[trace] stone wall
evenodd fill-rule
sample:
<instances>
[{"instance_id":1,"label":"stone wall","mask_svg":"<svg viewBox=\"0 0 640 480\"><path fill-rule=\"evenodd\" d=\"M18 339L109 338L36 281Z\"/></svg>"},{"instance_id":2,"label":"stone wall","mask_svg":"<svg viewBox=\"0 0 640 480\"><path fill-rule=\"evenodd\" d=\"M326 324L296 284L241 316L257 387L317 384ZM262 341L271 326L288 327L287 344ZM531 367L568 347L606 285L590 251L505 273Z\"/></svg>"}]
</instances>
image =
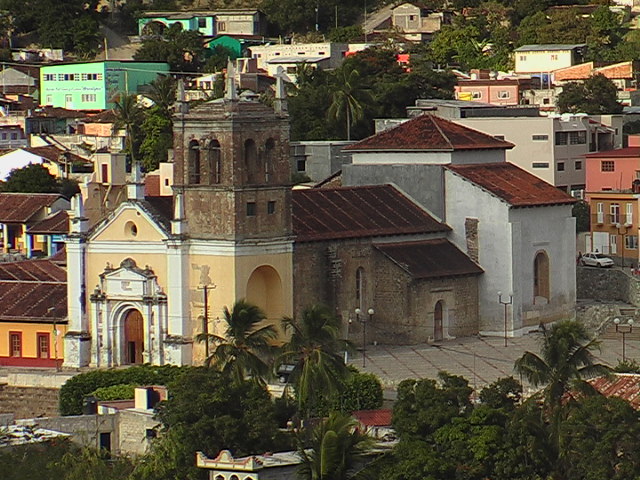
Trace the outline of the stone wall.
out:
<instances>
[{"instance_id":1,"label":"stone wall","mask_svg":"<svg viewBox=\"0 0 640 480\"><path fill-rule=\"evenodd\" d=\"M16 424L33 425L43 428L71 434L71 439L75 442L81 445L96 448L100 448L100 434L110 434L112 450L114 449L114 440L117 434L117 421L116 414L108 415L91 415L69 416L62 416L38 418L33 418L17 421Z\"/></svg>"},{"instance_id":2,"label":"stone wall","mask_svg":"<svg viewBox=\"0 0 640 480\"><path fill-rule=\"evenodd\" d=\"M640 307L640 279L637 277L632 277L628 271L615 268L606 269L602 269L591 267L577 267L577 299L591 299L603 302L623 302L631 305Z\"/></svg>"},{"instance_id":3,"label":"stone wall","mask_svg":"<svg viewBox=\"0 0 640 480\"><path fill-rule=\"evenodd\" d=\"M12 385L0 384L0 413L5 414L12 414L16 418L29 418L43 416L50 416L58 414L58 409L59 389L53 388L13 386Z\"/></svg>"}]
</instances>

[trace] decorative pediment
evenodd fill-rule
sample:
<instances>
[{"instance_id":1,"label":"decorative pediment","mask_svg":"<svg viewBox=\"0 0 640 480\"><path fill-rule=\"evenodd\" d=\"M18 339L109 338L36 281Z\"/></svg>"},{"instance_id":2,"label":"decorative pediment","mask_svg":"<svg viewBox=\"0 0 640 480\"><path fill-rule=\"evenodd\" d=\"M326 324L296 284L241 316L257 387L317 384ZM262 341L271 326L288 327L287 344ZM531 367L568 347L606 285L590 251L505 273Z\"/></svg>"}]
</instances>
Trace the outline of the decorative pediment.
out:
<instances>
[{"instance_id":1,"label":"decorative pediment","mask_svg":"<svg viewBox=\"0 0 640 480\"><path fill-rule=\"evenodd\" d=\"M144 297L152 297L164 294L158 284L156 276L151 268L147 266L143 269L138 267L133 259L127 258L121 262L119 268L114 268L108 264L101 276L101 293L110 299L124 299L139 300Z\"/></svg>"}]
</instances>

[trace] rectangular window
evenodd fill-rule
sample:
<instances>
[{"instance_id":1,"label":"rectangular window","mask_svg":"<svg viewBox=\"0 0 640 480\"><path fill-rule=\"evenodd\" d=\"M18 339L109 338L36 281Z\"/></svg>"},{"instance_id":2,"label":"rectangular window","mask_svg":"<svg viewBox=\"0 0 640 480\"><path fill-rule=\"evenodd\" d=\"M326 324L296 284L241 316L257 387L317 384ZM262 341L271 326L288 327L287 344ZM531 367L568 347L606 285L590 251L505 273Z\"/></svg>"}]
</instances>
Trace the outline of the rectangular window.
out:
<instances>
[{"instance_id":1,"label":"rectangular window","mask_svg":"<svg viewBox=\"0 0 640 480\"><path fill-rule=\"evenodd\" d=\"M551 60L553 61L557 61L558 59L558 55L556 54L552 54L550 57Z\"/></svg>"},{"instance_id":2,"label":"rectangular window","mask_svg":"<svg viewBox=\"0 0 640 480\"><path fill-rule=\"evenodd\" d=\"M81 77L82 81L87 81L88 79L88 75L87 73L83 73L82 75L81 73Z\"/></svg>"},{"instance_id":3,"label":"rectangular window","mask_svg":"<svg viewBox=\"0 0 640 480\"><path fill-rule=\"evenodd\" d=\"M565 171L565 163L563 162L558 162L557 165L557 171Z\"/></svg>"},{"instance_id":4,"label":"rectangular window","mask_svg":"<svg viewBox=\"0 0 640 480\"><path fill-rule=\"evenodd\" d=\"M55 81L56 79L56 74L44 74L43 78L44 78L45 81Z\"/></svg>"},{"instance_id":5,"label":"rectangular window","mask_svg":"<svg viewBox=\"0 0 640 480\"><path fill-rule=\"evenodd\" d=\"M520 61L525 61L526 59L526 55L520 55L519 58Z\"/></svg>"},{"instance_id":6,"label":"rectangular window","mask_svg":"<svg viewBox=\"0 0 640 480\"><path fill-rule=\"evenodd\" d=\"M555 137L555 145L567 145L568 141L568 133L566 132L556 132Z\"/></svg>"},{"instance_id":7,"label":"rectangular window","mask_svg":"<svg viewBox=\"0 0 640 480\"><path fill-rule=\"evenodd\" d=\"M275 208L276 202L274 201L268 201L267 204L267 213L270 214L274 214L275 212Z\"/></svg>"},{"instance_id":8,"label":"rectangular window","mask_svg":"<svg viewBox=\"0 0 640 480\"><path fill-rule=\"evenodd\" d=\"M494 139L495 138L499 140L504 140L505 138L505 136L503 135L494 135Z\"/></svg>"},{"instance_id":9,"label":"rectangular window","mask_svg":"<svg viewBox=\"0 0 640 480\"><path fill-rule=\"evenodd\" d=\"M598 202L597 205L597 223L602 224L604 221L604 205L602 202Z\"/></svg>"},{"instance_id":10,"label":"rectangular window","mask_svg":"<svg viewBox=\"0 0 640 480\"><path fill-rule=\"evenodd\" d=\"M246 204L246 208L247 216L255 216L256 214L256 206L255 202L249 202Z\"/></svg>"},{"instance_id":11,"label":"rectangular window","mask_svg":"<svg viewBox=\"0 0 640 480\"><path fill-rule=\"evenodd\" d=\"M22 332L10 332L9 336L10 356L13 357L22 357Z\"/></svg>"},{"instance_id":12,"label":"rectangular window","mask_svg":"<svg viewBox=\"0 0 640 480\"><path fill-rule=\"evenodd\" d=\"M579 145L586 144L586 131L571 131L573 132L569 132L569 143L572 145Z\"/></svg>"},{"instance_id":13,"label":"rectangular window","mask_svg":"<svg viewBox=\"0 0 640 480\"><path fill-rule=\"evenodd\" d=\"M298 172L302 172L306 171L306 159L298 159L296 163L297 170Z\"/></svg>"},{"instance_id":14,"label":"rectangular window","mask_svg":"<svg viewBox=\"0 0 640 480\"><path fill-rule=\"evenodd\" d=\"M97 95L95 94L82 94L81 97L82 102L96 102L97 98Z\"/></svg>"},{"instance_id":15,"label":"rectangular window","mask_svg":"<svg viewBox=\"0 0 640 480\"><path fill-rule=\"evenodd\" d=\"M53 102L52 95L46 95L46 105L52 105Z\"/></svg>"},{"instance_id":16,"label":"rectangular window","mask_svg":"<svg viewBox=\"0 0 640 480\"><path fill-rule=\"evenodd\" d=\"M617 255L617 235L610 235L610 253L615 255L616 253Z\"/></svg>"},{"instance_id":17,"label":"rectangular window","mask_svg":"<svg viewBox=\"0 0 640 480\"><path fill-rule=\"evenodd\" d=\"M575 170L582 170L582 161L577 160L576 162L575 160Z\"/></svg>"},{"instance_id":18,"label":"rectangular window","mask_svg":"<svg viewBox=\"0 0 640 480\"><path fill-rule=\"evenodd\" d=\"M638 249L638 236L636 235L628 235L626 236L625 237L625 248L628 249Z\"/></svg>"},{"instance_id":19,"label":"rectangular window","mask_svg":"<svg viewBox=\"0 0 640 480\"><path fill-rule=\"evenodd\" d=\"M472 98L475 99L481 99L482 97L482 92L476 91L470 93L472 93Z\"/></svg>"},{"instance_id":20,"label":"rectangular window","mask_svg":"<svg viewBox=\"0 0 640 480\"><path fill-rule=\"evenodd\" d=\"M601 162L601 171L604 172L614 172L615 170L615 161L604 160L602 161Z\"/></svg>"},{"instance_id":21,"label":"rectangular window","mask_svg":"<svg viewBox=\"0 0 640 480\"><path fill-rule=\"evenodd\" d=\"M219 22L218 21L217 26L218 31L226 31L226 23L224 22Z\"/></svg>"},{"instance_id":22,"label":"rectangular window","mask_svg":"<svg viewBox=\"0 0 640 480\"><path fill-rule=\"evenodd\" d=\"M57 76L57 80L60 81L64 81L65 79L65 74L58 74Z\"/></svg>"},{"instance_id":23,"label":"rectangular window","mask_svg":"<svg viewBox=\"0 0 640 480\"><path fill-rule=\"evenodd\" d=\"M620 205L617 203L612 203L610 206L610 223L615 224L621 223L620 222Z\"/></svg>"},{"instance_id":24,"label":"rectangular window","mask_svg":"<svg viewBox=\"0 0 640 480\"><path fill-rule=\"evenodd\" d=\"M630 225L634 224L633 223L633 204L631 203L626 203L625 208L625 224Z\"/></svg>"},{"instance_id":25,"label":"rectangular window","mask_svg":"<svg viewBox=\"0 0 640 480\"><path fill-rule=\"evenodd\" d=\"M499 91L498 94L498 98L501 99L506 99L510 98L510 92L508 91Z\"/></svg>"},{"instance_id":26,"label":"rectangular window","mask_svg":"<svg viewBox=\"0 0 640 480\"><path fill-rule=\"evenodd\" d=\"M532 140L535 141L548 141L549 138L548 135L544 135L541 134L537 135L532 135Z\"/></svg>"},{"instance_id":27,"label":"rectangular window","mask_svg":"<svg viewBox=\"0 0 640 480\"><path fill-rule=\"evenodd\" d=\"M43 359L50 359L50 335L47 333L37 333L37 344L38 358Z\"/></svg>"},{"instance_id":28,"label":"rectangular window","mask_svg":"<svg viewBox=\"0 0 640 480\"><path fill-rule=\"evenodd\" d=\"M7 138L7 133L3 133L1 134L2 136L2 140L6 140Z\"/></svg>"},{"instance_id":29,"label":"rectangular window","mask_svg":"<svg viewBox=\"0 0 640 480\"><path fill-rule=\"evenodd\" d=\"M536 162L532 163L532 168L549 168L549 163L547 162Z\"/></svg>"},{"instance_id":30,"label":"rectangular window","mask_svg":"<svg viewBox=\"0 0 640 480\"><path fill-rule=\"evenodd\" d=\"M198 18L198 28L206 28L206 18Z\"/></svg>"},{"instance_id":31,"label":"rectangular window","mask_svg":"<svg viewBox=\"0 0 640 480\"><path fill-rule=\"evenodd\" d=\"M18 134L14 132L10 134L11 140L17 140L18 138Z\"/></svg>"},{"instance_id":32,"label":"rectangular window","mask_svg":"<svg viewBox=\"0 0 640 480\"><path fill-rule=\"evenodd\" d=\"M102 183L108 183L108 164L101 164L101 177Z\"/></svg>"}]
</instances>

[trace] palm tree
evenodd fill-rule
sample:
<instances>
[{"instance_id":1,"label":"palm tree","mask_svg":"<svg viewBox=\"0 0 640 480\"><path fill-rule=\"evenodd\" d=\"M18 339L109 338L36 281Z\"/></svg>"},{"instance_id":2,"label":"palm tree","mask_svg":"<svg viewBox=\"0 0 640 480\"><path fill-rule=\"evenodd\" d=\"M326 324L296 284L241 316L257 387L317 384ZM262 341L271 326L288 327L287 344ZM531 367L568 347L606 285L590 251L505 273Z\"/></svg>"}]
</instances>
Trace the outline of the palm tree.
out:
<instances>
[{"instance_id":1,"label":"palm tree","mask_svg":"<svg viewBox=\"0 0 640 480\"><path fill-rule=\"evenodd\" d=\"M573 321L565 321L554 324L549 330L542 325L542 338L540 356L528 351L515 362L515 370L522 375L535 387L545 385L543 392L546 406L551 410L560 405L563 397L571 388L584 390L585 383L583 379L607 373L610 369L602 364L596 363L592 351L599 348L600 343L597 339L591 338L583 325Z\"/></svg>"},{"instance_id":2,"label":"palm tree","mask_svg":"<svg viewBox=\"0 0 640 480\"><path fill-rule=\"evenodd\" d=\"M224 337L213 334L200 334L196 337L198 341L207 341L216 345L215 350L205 361L207 366L214 366L222 372L230 375L234 382L240 383L249 377L263 384L271 369L266 360L273 349L272 344L277 336L277 331L272 324L260 326L265 320L266 316L260 308L243 300L238 300L233 306L231 311L225 306L224 311L224 319L227 325Z\"/></svg>"},{"instance_id":3,"label":"palm tree","mask_svg":"<svg viewBox=\"0 0 640 480\"><path fill-rule=\"evenodd\" d=\"M334 411L329 417L321 422L313 431L309 449L304 449L305 445L300 445L299 453L303 461L299 471L301 477L307 480L349 480L357 477L360 472L356 461L366 449L371 446L372 441L370 437L361 433L357 428L357 422L350 416Z\"/></svg>"},{"instance_id":4,"label":"palm tree","mask_svg":"<svg viewBox=\"0 0 640 480\"><path fill-rule=\"evenodd\" d=\"M126 137L126 144L133 164L135 161L135 151L141 125L143 120L144 114L143 108L139 104L135 94L127 95L122 93L120 98L115 104L114 111L116 118L112 128L114 133L119 130L124 129Z\"/></svg>"},{"instance_id":5,"label":"palm tree","mask_svg":"<svg viewBox=\"0 0 640 480\"><path fill-rule=\"evenodd\" d=\"M173 78L167 75L161 75L150 83L150 91L148 96L154 103L166 118L171 119L171 109L176 100L176 84Z\"/></svg>"},{"instance_id":6,"label":"palm tree","mask_svg":"<svg viewBox=\"0 0 640 480\"><path fill-rule=\"evenodd\" d=\"M280 358L281 362L293 364L294 368L291 374L290 379L295 387L300 410L308 414L310 406L310 399L313 392L328 395L343 389L345 379L349 376L349 370L343 360L342 353L350 348L349 342L339 338L341 322L328 307L315 305L307 308L303 311L299 321L287 317L283 319L283 327L286 333L290 334L290 340L282 347L283 352Z\"/></svg>"},{"instance_id":7,"label":"palm tree","mask_svg":"<svg viewBox=\"0 0 640 480\"><path fill-rule=\"evenodd\" d=\"M332 85L332 101L327 112L329 117L339 120L344 117L346 121L347 140L351 140L351 127L354 122L361 120L364 116L363 104L367 102L370 98L368 91L362 85L359 71L350 66L346 65L336 71Z\"/></svg>"}]
</instances>

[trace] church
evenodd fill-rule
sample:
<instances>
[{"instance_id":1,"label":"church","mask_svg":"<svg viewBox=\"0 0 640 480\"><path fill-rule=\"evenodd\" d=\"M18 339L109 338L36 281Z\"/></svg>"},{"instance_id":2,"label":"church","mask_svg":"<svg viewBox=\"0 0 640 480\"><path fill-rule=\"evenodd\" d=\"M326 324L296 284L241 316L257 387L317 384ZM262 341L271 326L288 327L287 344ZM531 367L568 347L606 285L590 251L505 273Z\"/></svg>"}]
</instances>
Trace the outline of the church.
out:
<instances>
[{"instance_id":1,"label":"church","mask_svg":"<svg viewBox=\"0 0 640 480\"><path fill-rule=\"evenodd\" d=\"M269 322L278 325L282 316L296 316L310 304L326 304L342 319L344 336L355 342L404 343L434 342L481 333L517 335L544 323L572 317L575 300L575 260L567 233L573 226L570 197L503 160L505 151L511 144L440 119L423 116L353 145L353 168L342 173L342 186L294 190L290 185L289 123L284 92L279 81L273 106L267 106L250 93L238 94L230 81L224 97L190 108L180 94L174 121L173 195L146 197L142 176L134 167L123 201L101 220L90 226L81 197L75 197L66 244L68 325L64 339L64 365L68 367L107 367L132 364L201 364L206 355L206 346L194 340L199 333L224 334L223 309L243 298L263 308ZM497 287L512 296L512 313L503 330Z\"/></svg>"}]
</instances>

